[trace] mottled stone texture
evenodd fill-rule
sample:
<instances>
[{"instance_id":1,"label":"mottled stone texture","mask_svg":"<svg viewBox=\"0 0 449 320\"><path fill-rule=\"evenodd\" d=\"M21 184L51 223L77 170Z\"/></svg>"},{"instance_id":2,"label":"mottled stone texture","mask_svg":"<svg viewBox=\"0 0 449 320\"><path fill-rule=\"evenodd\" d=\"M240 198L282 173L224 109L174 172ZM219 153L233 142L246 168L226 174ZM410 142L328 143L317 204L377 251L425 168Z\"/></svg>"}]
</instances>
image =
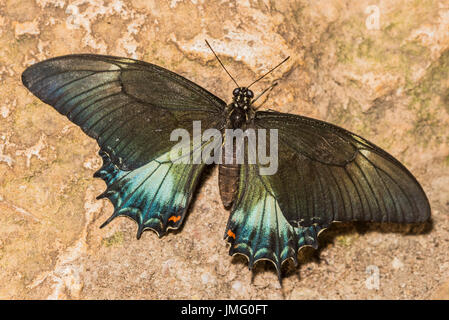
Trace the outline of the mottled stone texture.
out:
<instances>
[{"instance_id":1,"label":"mottled stone texture","mask_svg":"<svg viewBox=\"0 0 449 320\"><path fill-rule=\"evenodd\" d=\"M449 266L449 5L447 1L427 0L358 0L285 1L117 0L0 0L0 298L124 299L233 298L308 299L391 298L395 299L448 298ZM228 215L219 201L216 169L205 177L181 232L171 232L160 240L152 231L145 232L141 240L135 239L136 223L121 217L102 230L98 227L113 211L108 200L94 200L105 188L103 181L91 177L101 164L96 143L50 107L42 103L22 86L19 75L32 63L58 55L86 52L134 57L166 67L191 79L228 101L234 85L220 67L203 41L207 38L240 84L247 84L289 54L292 58L281 68L254 87L256 93L278 78L279 84L266 100L264 107L314 117L335 123L356 132L389 151L406 165L422 184L431 202L433 226L422 229L384 225L335 225L321 235L321 250L301 250L301 267L285 266L283 288L279 286L274 268L270 264L260 263L253 274L247 269L245 258L230 258L222 238ZM380 275L378 287L370 276ZM378 25L375 19L377 9L379 14Z\"/></svg>"}]
</instances>

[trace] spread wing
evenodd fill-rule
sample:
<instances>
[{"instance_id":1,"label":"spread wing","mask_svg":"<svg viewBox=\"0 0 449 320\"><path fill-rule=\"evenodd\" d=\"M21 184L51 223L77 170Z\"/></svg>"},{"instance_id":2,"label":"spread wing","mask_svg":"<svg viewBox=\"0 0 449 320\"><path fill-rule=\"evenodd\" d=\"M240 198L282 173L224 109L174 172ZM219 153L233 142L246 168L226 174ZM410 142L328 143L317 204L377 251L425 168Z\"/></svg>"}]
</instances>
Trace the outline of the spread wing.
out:
<instances>
[{"instance_id":1,"label":"spread wing","mask_svg":"<svg viewBox=\"0 0 449 320\"><path fill-rule=\"evenodd\" d=\"M272 175L260 175L260 165L242 165L240 180L240 189L228 223L228 228L225 235L232 244L230 253L241 253L249 257L250 263L262 259L272 260L279 272L282 262L289 258L296 260L296 252L304 245L317 246L317 233L334 221L363 221L409 223L427 221L430 216L430 206L424 191L410 172L397 160L381 149L364 139L339 127L317 120L295 115L272 112L257 112L252 125L256 129L278 129L278 171Z\"/></svg>"},{"instance_id":2,"label":"spread wing","mask_svg":"<svg viewBox=\"0 0 449 320\"><path fill-rule=\"evenodd\" d=\"M104 166L94 175L102 178L107 183L107 189L102 196L109 198L114 205L114 213L107 222L120 215L126 215L137 221L139 225L138 237L145 228L151 228L161 235L169 228L178 228L181 224L204 165L189 163L174 163L169 160L170 151L176 142L170 141L170 133L176 129L185 129L192 135L193 121L200 121L203 127L221 129L224 120L223 111L226 105L223 101L192 82L174 73L160 67L137 60L107 56L85 54L58 57L40 62L26 69L22 75L23 84L34 94L44 102L51 105L58 111L80 127L84 132L98 141ZM190 159L194 158L193 150L205 146L191 146Z\"/></svg>"}]
</instances>

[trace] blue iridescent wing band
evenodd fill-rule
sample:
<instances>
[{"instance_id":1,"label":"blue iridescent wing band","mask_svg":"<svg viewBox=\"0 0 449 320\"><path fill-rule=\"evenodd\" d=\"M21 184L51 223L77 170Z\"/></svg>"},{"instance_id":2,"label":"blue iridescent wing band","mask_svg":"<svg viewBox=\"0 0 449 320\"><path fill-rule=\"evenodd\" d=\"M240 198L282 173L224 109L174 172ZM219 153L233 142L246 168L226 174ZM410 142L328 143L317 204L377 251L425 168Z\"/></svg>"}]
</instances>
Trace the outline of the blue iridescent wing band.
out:
<instances>
[{"instance_id":1,"label":"blue iridescent wing band","mask_svg":"<svg viewBox=\"0 0 449 320\"><path fill-rule=\"evenodd\" d=\"M141 237L143 230L150 229L155 231L159 237L163 236L168 229L177 229L181 226L201 173L204 168L204 164L175 164L169 158L169 153L164 155L133 171L123 171L113 164L108 154L103 151L99 151L103 161L103 165L93 176L103 178L107 185L107 189L97 199L108 198L114 206L114 212L110 217L101 227L106 225L118 216L128 216L138 223L137 239Z\"/></svg>"}]
</instances>

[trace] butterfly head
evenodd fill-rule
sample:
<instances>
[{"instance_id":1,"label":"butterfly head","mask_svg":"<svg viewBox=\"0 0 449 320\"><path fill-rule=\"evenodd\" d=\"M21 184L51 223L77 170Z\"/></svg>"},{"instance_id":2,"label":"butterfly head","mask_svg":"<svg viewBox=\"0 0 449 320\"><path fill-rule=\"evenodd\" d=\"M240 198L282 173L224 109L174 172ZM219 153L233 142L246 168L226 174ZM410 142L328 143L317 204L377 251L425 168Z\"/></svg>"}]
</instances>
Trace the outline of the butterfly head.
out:
<instances>
[{"instance_id":1,"label":"butterfly head","mask_svg":"<svg viewBox=\"0 0 449 320\"><path fill-rule=\"evenodd\" d=\"M254 97L254 93L252 91L245 87L238 87L233 90L233 100L239 107L243 107L245 110L250 105L251 101Z\"/></svg>"}]
</instances>

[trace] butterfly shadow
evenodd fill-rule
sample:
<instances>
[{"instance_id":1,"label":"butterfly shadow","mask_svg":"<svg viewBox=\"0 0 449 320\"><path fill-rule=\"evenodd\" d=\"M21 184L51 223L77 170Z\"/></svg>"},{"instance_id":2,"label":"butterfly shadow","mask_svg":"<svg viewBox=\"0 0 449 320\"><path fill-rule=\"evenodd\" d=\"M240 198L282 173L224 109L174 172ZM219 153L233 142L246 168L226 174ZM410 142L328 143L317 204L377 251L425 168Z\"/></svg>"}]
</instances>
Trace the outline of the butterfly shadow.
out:
<instances>
[{"instance_id":1,"label":"butterfly shadow","mask_svg":"<svg viewBox=\"0 0 449 320\"><path fill-rule=\"evenodd\" d=\"M324 264L329 264L329 262L320 257L322 251L333 245L337 242L343 242L351 236L358 235L362 235L377 232L377 233L388 234L394 233L406 236L410 236L427 234L431 232L433 228L433 220L427 221L429 222L410 224L384 223L366 222L348 222L342 223L338 222L334 223L328 228L322 231L318 237L319 245L318 250L309 246L303 247L298 251L298 267L296 267L291 259L282 264L282 278L284 279L297 276L300 281L302 278L298 269L302 265L304 266L310 263ZM251 283L253 283L256 276L261 273L270 272L277 273L275 266L269 261L260 261L252 268ZM243 256L237 255L233 257L232 264L247 265L249 261Z\"/></svg>"}]
</instances>

